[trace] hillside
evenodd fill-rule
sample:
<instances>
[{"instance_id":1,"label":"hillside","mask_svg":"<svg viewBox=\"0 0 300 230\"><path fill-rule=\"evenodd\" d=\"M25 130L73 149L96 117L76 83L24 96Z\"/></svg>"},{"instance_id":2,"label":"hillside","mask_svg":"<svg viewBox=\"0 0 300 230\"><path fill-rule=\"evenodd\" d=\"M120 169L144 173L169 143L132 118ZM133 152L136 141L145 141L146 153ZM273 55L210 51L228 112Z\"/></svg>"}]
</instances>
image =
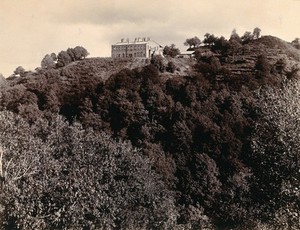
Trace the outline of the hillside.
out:
<instances>
[{"instance_id":1,"label":"hillside","mask_svg":"<svg viewBox=\"0 0 300 230\"><path fill-rule=\"evenodd\" d=\"M285 71L289 71L293 68L299 68L300 50L296 49L290 44L278 38L270 36L264 36L247 44L241 47L238 51L234 56L229 55L226 59L226 64L233 74L240 75L248 74L253 75L255 74L255 66L258 56L262 55L266 55L268 60L271 65L276 67L279 63L280 60L284 60L286 62Z\"/></svg>"},{"instance_id":2,"label":"hillside","mask_svg":"<svg viewBox=\"0 0 300 230\"><path fill-rule=\"evenodd\" d=\"M7 79L10 85L14 85L32 83L40 81L45 77L52 76L52 77L56 76L58 81L62 81L69 85L68 81L72 81L73 77L87 76L91 76L105 81L112 75L117 73L123 69L140 69L145 66L150 64L150 59L139 58L125 59L101 58L87 58L80 61L75 61L64 67L57 69L45 70L41 70L32 72L28 72L25 76L21 77L16 77L12 76ZM172 59L168 61L173 61L178 69L174 74L167 73L170 75L178 76L183 76L188 75L193 72L193 65L195 64L195 60L181 59ZM165 65L167 64L167 60L165 60Z\"/></svg>"},{"instance_id":3,"label":"hillside","mask_svg":"<svg viewBox=\"0 0 300 230\"><path fill-rule=\"evenodd\" d=\"M263 37L241 46L234 54L230 53L225 55L217 55L223 67L230 71L230 74L234 76L255 76L257 71L255 66L258 58L261 54L267 57L269 64L275 68L277 68L284 64L285 72L289 72L295 69L299 68L300 51L291 45L291 44L273 36L263 36ZM145 66L150 64L150 59L138 58L124 59L102 58L87 58L80 61L76 61L66 66L59 69L61 77L64 78L64 73L71 73L75 76L79 76L82 74L100 78L105 81L112 75L126 68L131 69L140 69ZM169 61L173 62L177 69L174 73L166 73L167 77L178 76L185 76L192 75L196 72L194 66L196 63L194 59L182 58L169 58L164 60L165 67ZM22 83L39 80L40 76L51 74L57 70L51 70L47 72L45 69L38 72L28 72L25 77L19 78L12 77L8 79L11 85Z\"/></svg>"},{"instance_id":4,"label":"hillside","mask_svg":"<svg viewBox=\"0 0 300 230\"><path fill-rule=\"evenodd\" d=\"M288 43L272 36L265 36L242 43L226 41L209 46L211 52L196 51L194 59L175 58L131 59L88 58L50 69L43 69L8 78L0 94L0 116L2 120L0 138L4 156L3 160L5 172L0 174L1 183L0 202L0 218L5 229L27 229L31 226L40 229L243 229L299 229L299 164L299 135L300 131L298 102L299 98L299 51Z\"/></svg>"}]
</instances>

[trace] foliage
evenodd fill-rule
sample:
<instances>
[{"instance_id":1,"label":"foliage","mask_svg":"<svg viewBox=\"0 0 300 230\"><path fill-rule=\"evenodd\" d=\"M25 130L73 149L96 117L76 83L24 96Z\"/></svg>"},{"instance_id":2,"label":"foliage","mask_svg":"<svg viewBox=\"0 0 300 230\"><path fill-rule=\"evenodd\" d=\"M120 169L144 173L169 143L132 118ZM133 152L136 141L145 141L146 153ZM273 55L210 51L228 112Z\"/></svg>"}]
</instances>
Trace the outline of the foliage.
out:
<instances>
[{"instance_id":1,"label":"foliage","mask_svg":"<svg viewBox=\"0 0 300 230\"><path fill-rule=\"evenodd\" d=\"M68 48L67 51L62 51L58 54L57 59L57 67L62 67L67 65L71 63L72 62L84 59L85 58L89 55L88 51L83 47L79 46L74 47L76 48Z\"/></svg>"},{"instance_id":2,"label":"foliage","mask_svg":"<svg viewBox=\"0 0 300 230\"><path fill-rule=\"evenodd\" d=\"M31 127L18 117L8 113L1 113L1 141L1 146L4 152L3 163L4 172L1 193L1 217L6 228L35 229L105 228L110 229L114 228L125 229L132 228L145 229L156 228L161 229L172 228L176 223L177 213L175 208L173 195L167 188L158 175L151 170L151 166L146 157L141 155L140 151L126 143L116 142L106 135L93 132L92 130L84 130L78 123L70 126L59 117L53 119L49 126L42 121ZM42 139L48 140L44 143Z\"/></svg>"},{"instance_id":3,"label":"foliage","mask_svg":"<svg viewBox=\"0 0 300 230\"><path fill-rule=\"evenodd\" d=\"M241 38L243 43L247 43L252 40L254 39L254 34L250 34L252 33L248 31L247 30Z\"/></svg>"},{"instance_id":4,"label":"foliage","mask_svg":"<svg viewBox=\"0 0 300 230\"><path fill-rule=\"evenodd\" d=\"M300 49L300 39L299 38L295 38L291 43L295 48Z\"/></svg>"},{"instance_id":5,"label":"foliage","mask_svg":"<svg viewBox=\"0 0 300 230\"><path fill-rule=\"evenodd\" d=\"M0 73L0 88L4 88L4 87L8 86L8 83L4 76Z\"/></svg>"},{"instance_id":6,"label":"foliage","mask_svg":"<svg viewBox=\"0 0 300 230\"><path fill-rule=\"evenodd\" d=\"M227 51L229 46L229 42L222 36L220 38L216 37L218 38L215 38L214 45L212 48L212 50L219 52L223 53L221 54L226 54Z\"/></svg>"},{"instance_id":7,"label":"foliage","mask_svg":"<svg viewBox=\"0 0 300 230\"><path fill-rule=\"evenodd\" d=\"M262 54L258 56L257 59L255 67L257 70L264 74L269 74L271 69L271 66L266 55L264 54Z\"/></svg>"},{"instance_id":8,"label":"foliage","mask_svg":"<svg viewBox=\"0 0 300 230\"><path fill-rule=\"evenodd\" d=\"M257 27L255 29L254 27L253 33L252 33L248 31L247 30L241 38L243 43L247 43L251 41L259 38L260 37L261 29Z\"/></svg>"},{"instance_id":9,"label":"foliage","mask_svg":"<svg viewBox=\"0 0 300 230\"><path fill-rule=\"evenodd\" d=\"M22 66L18 66L15 70L14 73L15 75L24 76L25 70Z\"/></svg>"},{"instance_id":10,"label":"foliage","mask_svg":"<svg viewBox=\"0 0 300 230\"><path fill-rule=\"evenodd\" d=\"M254 27L253 34L253 39L258 39L260 37L261 29L257 27L255 29Z\"/></svg>"},{"instance_id":11,"label":"foliage","mask_svg":"<svg viewBox=\"0 0 300 230\"><path fill-rule=\"evenodd\" d=\"M230 37L229 41L233 41L234 40L239 43L242 43L242 41L236 30L237 29L233 29L233 30Z\"/></svg>"},{"instance_id":12,"label":"foliage","mask_svg":"<svg viewBox=\"0 0 300 230\"><path fill-rule=\"evenodd\" d=\"M57 65L58 67L62 67L67 65L71 63L72 62L72 58L67 51L62 51L58 53L57 60L58 58Z\"/></svg>"},{"instance_id":13,"label":"foliage","mask_svg":"<svg viewBox=\"0 0 300 230\"><path fill-rule=\"evenodd\" d=\"M89 54L85 48L80 46L76 46L75 48L69 48L67 49L67 53L68 53L72 60L73 61L75 61L83 59L89 55Z\"/></svg>"},{"instance_id":14,"label":"foliage","mask_svg":"<svg viewBox=\"0 0 300 230\"><path fill-rule=\"evenodd\" d=\"M163 55L172 57L173 58L177 56L179 53L180 55L180 50L177 48L176 47L174 44L169 45L171 46L165 46L163 50Z\"/></svg>"},{"instance_id":15,"label":"foliage","mask_svg":"<svg viewBox=\"0 0 300 230\"><path fill-rule=\"evenodd\" d=\"M160 55L154 55L151 59L151 61L150 61L152 65L154 65L160 72L164 72L165 68L164 60L162 56Z\"/></svg>"},{"instance_id":16,"label":"foliage","mask_svg":"<svg viewBox=\"0 0 300 230\"><path fill-rule=\"evenodd\" d=\"M44 55L46 56L42 59L41 64L41 68L44 69L48 69L55 68L56 66L57 57L55 53L51 53L53 54L48 55L50 54Z\"/></svg>"},{"instance_id":17,"label":"foliage","mask_svg":"<svg viewBox=\"0 0 300 230\"><path fill-rule=\"evenodd\" d=\"M204 44L211 46L215 44L216 38L213 34L207 33L203 36L205 37L203 41Z\"/></svg>"},{"instance_id":18,"label":"foliage","mask_svg":"<svg viewBox=\"0 0 300 230\"><path fill-rule=\"evenodd\" d=\"M299 229L299 222L300 208L299 204L300 196L300 180L299 182L300 174L300 150L299 139L300 127L299 120L300 112L298 103L300 95L299 92L299 81L292 81L285 85L283 89L269 89L259 94L259 103L262 115L261 120L257 123L255 131L253 135L252 144L253 153L249 159L253 165L257 170L252 172L254 173L253 192L259 198L258 202L264 201L265 205L260 207L269 211L263 212L268 217L270 224L274 227L282 228Z\"/></svg>"},{"instance_id":19,"label":"foliage","mask_svg":"<svg viewBox=\"0 0 300 230\"><path fill-rule=\"evenodd\" d=\"M201 43L201 40L196 36L192 38L187 38L185 42L184 43L185 46L189 46L189 48L194 48L198 47Z\"/></svg>"},{"instance_id":20,"label":"foliage","mask_svg":"<svg viewBox=\"0 0 300 230\"><path fill-rule=\"evenodd\" d=\"M221 37L215 39L211 47L204 47L211 55L199 55L194 69L183 77L176 74L161 73L165 68L169 71L172 64L165 65L166 59L154 56L152 64L135 69L123 69L102 80L101 73L115 67L114 61L94 59L85 60L60 68L44 70L24 78L8 79L9 85L1 91L0 109L12 111L23 117L30 125L18 117L3 119L12 122L10 129L11 141L2 142L5 157L22 155L23 159L38 163L33 169L35 173L29 175L23 180L17 180L13 190L5 190L3 202L6 211L2 218L26 226L55 228L118 229L228 229L258 229L274 225L280 228L298 228L294 219L299 214L297 161L297 103L298 88L291 85L281 88L285 81L297 81L298 71L293 71L288 60L269 61L269 56L260 56L256 53L251 54L251 74L240 74L235 72L234 67L244 66L244 62L232 61L235 57L264 46L260 42L263 38L245 45L233 39L229 41ZM25 144L16 144L18 151L11 152L7 146L25 141ZM63 116L69 123L64 122L57 114ZM181 60L173 59L175 65Z\"/></svg>"},{"instance_id":21,"label":"foliage","mask_svg":"<svg viewBox=\"0 0 300 230\"><path fill-rule=\"evenodd\" d=\"M176 65L173 63L175 62L169 61L167 65L166 71L167 70L169 72L174 73L176 69Z\"/></svg>"}]
</instances>

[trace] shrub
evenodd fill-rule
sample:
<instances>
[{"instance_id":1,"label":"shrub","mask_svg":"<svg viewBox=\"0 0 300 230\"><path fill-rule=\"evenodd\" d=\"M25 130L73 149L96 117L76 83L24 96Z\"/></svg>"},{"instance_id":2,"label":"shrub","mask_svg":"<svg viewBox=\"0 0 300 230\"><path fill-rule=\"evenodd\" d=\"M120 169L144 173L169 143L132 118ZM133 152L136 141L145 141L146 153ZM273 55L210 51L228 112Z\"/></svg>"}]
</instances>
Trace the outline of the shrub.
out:
<instances>
[{"instance_id":1,"label":"shrub","mask_svg":"<svg viewBox=\"0 0 300 230\"><path fill-rule=\"evenodd\" d=\"M176 64L175 66L174 62L170 61L170 63L169 61L166 69L168 72L174 73L176 69Z\"/></svg>"},{"instance_id":2,"label":"shrub","mask_svg":"<svg viewBox=\"0 0 300 230\"><path fill-rule=\"evenodd\" d=\"M164 72L165 68L164 61L163 57L160 55L154 55L151 59L151 64L155 66L160 72Z\"/></svg>"}]
</instances>

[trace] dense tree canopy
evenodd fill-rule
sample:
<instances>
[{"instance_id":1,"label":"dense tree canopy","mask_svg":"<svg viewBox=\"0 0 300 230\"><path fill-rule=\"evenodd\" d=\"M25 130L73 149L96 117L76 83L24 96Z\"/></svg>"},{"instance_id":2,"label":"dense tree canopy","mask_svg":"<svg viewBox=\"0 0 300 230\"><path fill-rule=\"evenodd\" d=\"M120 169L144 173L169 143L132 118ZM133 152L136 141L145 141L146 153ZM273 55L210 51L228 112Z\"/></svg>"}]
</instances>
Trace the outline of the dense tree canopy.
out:
<instances>
[{"instance_id":1,"label":"dense tree canopy","mask_svg":"<svg viewBox=\"0 0 300 230\"><path fill-rule=\"evenodd\" d=\"M170 74L175 67L169 62L180 63L180 59L165 59L161 56L153 56L150 64L134 69L122 69L104 80L99 77L95 60L84 60L57 68L26 74L23 78L7 79L8 85L1 90L0 97L0 145L3 153L0 200L0 217L3 228L69 229L270 229L299 228L299 195L298 112L299 88L298 69L293 70L290 61L276 56L270 59L265 45L259 43L260 53L247 53L257 49L256 44L263 38L244 44L232 39L228 41L223 37L215 38L214 43L198 51L192 71L178 75L180 71ZM101 71L107 71L112 64L110 60L101 63ZM71 50L63 52L72 61L75 56L70 57ZM277 41L269 37L268 44ZM243 56L249 58L248 62L239 57Z\"/></svg>"},{"instance_id":2,"label":"dense tree canopy","mask_svg":"<svg viewBox=\"0 0 300 230\"><path fill-rule=\"evenodd\" d=\"M173 194L168 189L158 174L152 170L149 160L129 144L115 141L105 134L98 134L91 130L84 130L79 124L69 125L60 117L54 118L50 126L41 120L35 126L31 127L19 117L12 114L1 112L0 116L2 121L0 138L1 142L0 153L5 155L1 158L2 165L0 177L1 181L1 208L0 217L2 226L11 229L38 229L105 228L109 229L116 228L122 229L133 228L144 229L157 228L166 229L176 225L177 212L175 206Z\"/></svg>"}]
</instances>

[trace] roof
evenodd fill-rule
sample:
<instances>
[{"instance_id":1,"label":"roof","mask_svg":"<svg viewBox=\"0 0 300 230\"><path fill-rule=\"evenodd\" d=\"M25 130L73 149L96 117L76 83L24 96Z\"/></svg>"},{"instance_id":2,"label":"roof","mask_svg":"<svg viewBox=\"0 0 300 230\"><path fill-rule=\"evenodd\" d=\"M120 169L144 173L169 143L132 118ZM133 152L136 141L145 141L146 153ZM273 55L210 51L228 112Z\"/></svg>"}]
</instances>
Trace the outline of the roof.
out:
<instances>
[{"instance_id":1,"label":"roof","mask_svg":"<svg viewBox=\"0 0 300 230\"><path fill-rule=\"evenodd\" d=\"M195 51L186 51L179 54L183 55L191 55L195 53Z\"/></svg>"},{"instance_id":2,"label":"roof","mask_svg":"<svg viewBox=\"0 0 300 230\"><path fill-rule=\"evenodd\" d=\"M157 45L158 46L163 47L160 44L155 41L150 39L151 38L146 38L140 39L142 38L137 38L133 41L129 41L129 39L121 39L121 42L118 42L114 45L128 45L143 44L153 43Z\"/></svg>"}]
</instances>

